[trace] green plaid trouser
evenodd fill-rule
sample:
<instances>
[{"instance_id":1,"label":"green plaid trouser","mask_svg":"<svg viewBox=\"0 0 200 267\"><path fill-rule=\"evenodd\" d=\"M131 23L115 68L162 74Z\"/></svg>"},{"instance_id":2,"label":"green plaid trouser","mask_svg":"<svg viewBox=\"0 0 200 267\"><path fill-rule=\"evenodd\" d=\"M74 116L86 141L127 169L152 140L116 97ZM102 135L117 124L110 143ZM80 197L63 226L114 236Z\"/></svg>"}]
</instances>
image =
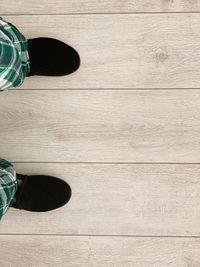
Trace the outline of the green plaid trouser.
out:
<instances>
[{"instance_id":1,"label":"green plaid trouser","mask_svg":"<svg viewBox=\"0 0 200 267\"><path fill-rule=\"evenodd\" d=\"M4 90L11 87L17 87L21 85L26 77L30 71L30 64L28 52L28 42L26 38L22 35L14 25L5 21L0 17L0 91ZM17 184L16 173L12 164L6 160L0 159L0 221L2 217L12 205L17 188Z\"/></svg>"},{"instance_id":2,"label":"green plaid trouser","mask_svg":"<svg viewBox=\"0 0 200 267\"><path fill-rule=\"evenodd\" d=\"M17 184L16 173L12 164L6 160L0 159L0 221L2 217L5 213L6 213L9 207L11 207L13 202L15 193L17 189Z\"/></svg>"},{"instance_id":3,"label":"green plaid trouser","mask_svg":"<svg viewBox=\"0 0 200 267\"><path fill-rule=\"evenodd\" d=\"M19 31L14 25L5 21L0 17L0 91L4 90L11 87L17 87L21 85L26 77L30 71L30 61L28 51L28 41Z\"/></svg>"}]
</instances>

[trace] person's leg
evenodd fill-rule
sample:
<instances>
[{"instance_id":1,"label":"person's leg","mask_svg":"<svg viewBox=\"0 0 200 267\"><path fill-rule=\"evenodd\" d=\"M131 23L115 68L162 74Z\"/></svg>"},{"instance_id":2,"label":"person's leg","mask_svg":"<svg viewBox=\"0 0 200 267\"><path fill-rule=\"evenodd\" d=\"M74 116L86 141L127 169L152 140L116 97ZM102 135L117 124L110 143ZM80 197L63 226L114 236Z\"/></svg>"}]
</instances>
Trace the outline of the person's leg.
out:
<instances>
[{"instance_id":1,"label":"person's leg","mask_svg":"<svg viewBox=\"0 0 200 267\"><path fill-rule=\"evenodd\" d=\"M59 76L68 75L76 71L80 65L80 57L77 51L73 48L60 40L47 37L43 37L28 39L18 30L18 28L9 22L7 22L0 17L0 90L4 90L11 87L18 87L23 83L26 77L35 75L46 76Z\"/></svg>"},{"instance_id":2,"label":"person's leg","mask_svg":"<svg viewBox=\"0 0 200 267\"><path fill-rule=\"evenodd\" d=\"M0 91L13 87L17 87L21 85L26 77L30 71L30 64L28 52L28 40L24 36L15 26L8 22L7 22L0 17Z\"/></svg>"},{"instance_id":3,"label":"person's leg","mask_svg":"<svg viewBox=\"0 0 200 267\"><path fill-rule=\"evenodd\" d=\"M13 42L19 53L21 61L21 69L24 78L28 76L30 72L30 60L28 52L28 39L22 34L18 28L11 23L9 22L6 23L10 26L10 34L12 35L13 41Z\"/></svg>"},{"instance_id":4,"label":"person's leg","mask_svg":"<svg viewBox=\"0 0 200 267\"><path fill-rule=\"evenodd\" d=\"M59 208L65 205L70 200L71 196L71 188L65 181L53 176L39 175L28 176L28 175L17 174L12 163L9 162L3 159L0 159L0 221L10 207L35 212L43 212L48 211Z\"/></svg>"},{"instance_id":5,"label":"person's leg","mask_svg":"<svg viewBox=\"0 0 200 267\"><path fill-rule=\"evenodd\" d=\"M44 37L27 40L14 25L5 21L0 17L0 91L12 87L20 86L23 82L25 77L35 75L58 76L69 74L77 70L80 64L80 59L78 53L72 48L66 44L58 40ZM5 160L0 160L0 220L8 209L10 207L38 212L47 211L58 208L66 204L71 197L71 188L66 182L56 177L40 175L30 176L16 174L12 164Z\"/></svg>"},{"instance_id":6,"label":"person's leg","mask_svg":"<svg viewBox=\"0 0 200 267\"><path fill-rule=\"evenodd\" d=\"M17 190L17 182L15 169L11 163L3 159L0 159L0 220L1 220L3 216L12 205L13 203L15 194Z\"/></svg>"}]
</instances>

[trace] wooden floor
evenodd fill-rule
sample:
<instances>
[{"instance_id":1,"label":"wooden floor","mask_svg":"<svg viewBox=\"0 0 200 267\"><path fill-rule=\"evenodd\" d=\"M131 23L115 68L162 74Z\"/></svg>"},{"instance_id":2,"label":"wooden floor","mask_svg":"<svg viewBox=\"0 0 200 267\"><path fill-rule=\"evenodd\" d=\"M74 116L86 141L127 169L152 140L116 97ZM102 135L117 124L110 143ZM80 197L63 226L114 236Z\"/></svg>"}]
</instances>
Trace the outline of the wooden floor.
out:
<instances>
[{"instance_id":1,"label":"wooden floor","mask_svg":"<svg viewBox=\"0 0 200 267\"><path fill-rule=\"evenodd\" d=\"M28 77L21 88L0 93L0 156L14 163L17 172L28 174L45 174L57 176L69 182L73 191L71 201L65 207L46 213L34 213L10 209L0 224L0 267L42 267L47 266L58 267L167 267L200 267L200 261L200 15L200 2L184 0L102 1L42 0L0 0L0 16L14 24L29 38L47 36L60 39L77 49L81 56L82 63L79 71L69 76L55 78Z\"/></svg>"}]
</instances>

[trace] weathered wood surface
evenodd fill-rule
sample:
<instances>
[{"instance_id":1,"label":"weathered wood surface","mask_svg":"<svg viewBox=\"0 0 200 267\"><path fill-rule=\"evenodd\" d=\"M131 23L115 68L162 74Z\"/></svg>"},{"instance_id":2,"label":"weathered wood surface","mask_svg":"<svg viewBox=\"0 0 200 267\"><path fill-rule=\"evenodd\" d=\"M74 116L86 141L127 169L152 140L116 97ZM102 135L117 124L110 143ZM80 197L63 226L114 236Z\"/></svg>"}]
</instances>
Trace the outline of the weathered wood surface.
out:
<instances>
[{"instance_id":1,"label":"weathered wood surface","mask_svg":"<svg viewBox=\"0 0 200 267\"><path fill-rule=\"evenodd\" d=\"M17 172L27 174L43 174L56 176L68 182L72 188L72 197L69 203L62 208L45 213L35 213L18 210L11 208L1 222L0 233L25 234L59 234L82 235L125 235L158 236L200 236L200 205L200 185L199 181L200 173L200 165L190 164L181 165L171 164L57 164L47 164L39 163L37 164L15 164Z\"/></svg>"},{"instance_id":2,"label":"weathered wood surface","mask_svg":"<svg viewBox=\"0 0 200 267\"><path fill-rule=\"evenodd\" d=\"M1 157L16 162L135 162L200 163L199 147L200 141L200 90L165 90L131 91L127 90L111 91L67 91L63 90L45 91L19 91L4 92L0 96L0 145Z\"/></svg>"},{"instance_id":3,"label":"weathered wood surface","mask_svg":"<svg viewBox=\"0 0 200 267\"><path fill-rule=\"evenodd\" d=\"M45 267L43 266L53 267L57 266L62 267L73 267L77 266L82 267L88 266L89 267L119 267L123 266L130 267L159 267L167 266L172 267L187 266L196 267L200 265L200 240L195 238L155 238L105 237L80 237L58 236L13 236L0 236L0 251L1 255L0 260L1 267L25 267L29 266L38 267Z\"/></svg>"},{"instance_id":4,"label":"weathered wood surface","mask_svg":"<svg viewBox=\"0 0 200 267\"><path fill-rule=\"evenodd\" d=\"M43 16L9 16L4 18L17 26L24 34L28 38L44 36L56 38L65 42L77 49L80 54L82 63L80 69L72 75L61 77L28 77L22 88L41 89L77 89L128 88L200 88L200 51L199 47L200 41L200 14L158 14L156 15L109 15L63 16L59 15Z\"/></svg>"},{"instance_id":5,"label":"weathered wood surface","mask_svg":"<svg viewBox=\"0 0 200 267\"><path fill-rule=\"evenodd\" d=\"M39 0L30 0L26 1L22 0L9 0L9 5L7 0L1 0L0 5L1 14L14 14L12 15L21 14L64 14L95 13L129 13L168 12L200 12L200 2L197 0L147 0L125 0L121 1L117 0L102 0L104 1L95 0L91 1L87 0L75 0L77 1L69 0L55 0L57 1L49 0L43 0L42 2Z\"/></svg>"}]
</instances>

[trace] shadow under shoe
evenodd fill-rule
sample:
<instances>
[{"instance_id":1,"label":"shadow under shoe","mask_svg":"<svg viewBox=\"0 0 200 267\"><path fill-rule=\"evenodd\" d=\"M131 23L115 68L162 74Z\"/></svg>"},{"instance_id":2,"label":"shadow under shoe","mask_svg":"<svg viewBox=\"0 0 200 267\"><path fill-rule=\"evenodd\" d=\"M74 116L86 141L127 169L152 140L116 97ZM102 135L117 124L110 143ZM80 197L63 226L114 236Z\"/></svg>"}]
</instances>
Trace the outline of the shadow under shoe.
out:
<instances>
[{"instance_id":1,"label":"shadow under shoe","mask_svg":"<svg viewBox=\"0 0 200 267\"><path fill-rule=\"evenodd\" d=\"M74 72L79 68L80 64L80 57L76 50L71 47L65 43L59 40L53 38L43 37L38 37L40 38L28 39L28 50L30 61L30 72L28 76L36 75L47 76L62 76L67 75Z\"/></svg>"},{"instance_id":2,"label":"shadow under shoe","mask_svg":"<svg viewBox=\"0 0 200 267\"><path fill-rule=\"evenodd\" d=\"M15 195L15 201L12 206L14 208L21 209L34 212L43 212L52 210L64 206L68 202L71 197L71 189L69 185L64 181L58 178L50 176L38 175L29 176L17 174L17 179L20 179L22 181Z\"/></svg>"}]
</instances>

